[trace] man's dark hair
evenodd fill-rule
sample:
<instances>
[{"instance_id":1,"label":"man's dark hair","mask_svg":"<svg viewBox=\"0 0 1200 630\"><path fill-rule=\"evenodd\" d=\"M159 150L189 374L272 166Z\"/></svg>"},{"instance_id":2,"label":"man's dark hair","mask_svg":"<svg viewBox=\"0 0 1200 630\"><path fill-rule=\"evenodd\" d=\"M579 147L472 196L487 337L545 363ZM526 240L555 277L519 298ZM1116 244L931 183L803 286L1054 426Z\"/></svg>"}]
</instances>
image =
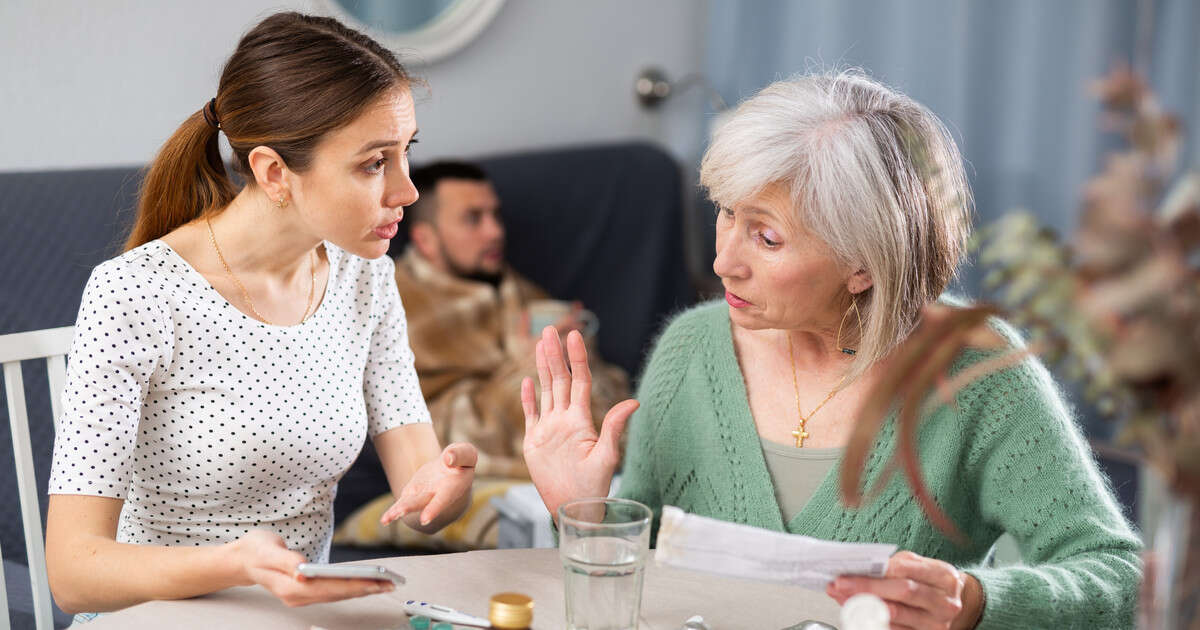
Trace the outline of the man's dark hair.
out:
<instances>
[{"instance_id":1,"label":"man's dark hair","mask_svg":"<svg viewBox=\"0 0 1200 630\"><path fill-rule=\"evenodd\" d=\"M440 161L411 170L410 177L419 194L419 200L406 209L406 222L410 234L413 227L420 222L432 223L436 215L435 189L441 180L452 179L475 181L489 181L488 176L482 168L475 164L457 161Z\"/></svg>"}]
</instances>

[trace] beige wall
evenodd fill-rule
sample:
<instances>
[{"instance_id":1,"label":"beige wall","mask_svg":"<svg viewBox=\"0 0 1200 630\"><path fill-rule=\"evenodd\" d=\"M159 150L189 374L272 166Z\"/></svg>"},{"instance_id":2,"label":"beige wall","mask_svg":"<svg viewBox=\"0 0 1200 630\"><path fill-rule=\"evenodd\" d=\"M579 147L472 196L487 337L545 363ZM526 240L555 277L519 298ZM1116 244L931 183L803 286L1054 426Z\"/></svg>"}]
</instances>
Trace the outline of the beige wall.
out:
<instances>
[{"instance_id":1,"label":"beige wall","mask_svg":"<svg viewBox=\"0 0 1200 630\"><path fill-rule=\"evenodd\" d=\"M632 98L633 77L644 64L662 65L675 78L702 68L707 3L693 0L566 0L509 0L477 41L453 56L416 71L427 79L432 90L417 105L422 139L416 159L499 152L576 143L641 138L657 142L684 160L698 157L704 98L697 89L653 113L642 110ZM279 9L314 10L314 0L211 0L207 2L132 0L2 0L0 8L0 171L71 168L145 163L181 120L213 96L221 65L241 34L262 16Z\"/></svg>"}]
</instances>

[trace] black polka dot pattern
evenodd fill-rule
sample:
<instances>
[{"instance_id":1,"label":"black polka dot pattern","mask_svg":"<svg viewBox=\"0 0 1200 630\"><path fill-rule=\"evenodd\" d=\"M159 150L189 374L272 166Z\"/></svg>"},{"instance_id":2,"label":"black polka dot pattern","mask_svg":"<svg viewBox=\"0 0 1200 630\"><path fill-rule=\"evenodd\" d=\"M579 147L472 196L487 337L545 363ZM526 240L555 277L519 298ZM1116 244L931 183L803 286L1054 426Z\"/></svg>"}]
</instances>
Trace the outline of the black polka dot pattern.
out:
<instances>
[{"instance_id":1,"label":"black polka dot pattern","mask_svg":"<svg viewBox=\"0 0 1200 630\"><path fill-rule=\"evenodd\" d=\"M370 262L326 244L330 266L328 288L316 312L300 326L268 326L242 313L217 293L205 279L162 241L154 241L97 266L85 287L69 362L62 417L56 439L49 492L125 499L116 540L135 544L200 545L230 542L255 527L274 531L311 561L326 562L332 531L332 505L338 480L354 461L367 434L373 436L403 424L431 421L417 381L392 262L387 256Z\"/></svg>"}]
</instances>

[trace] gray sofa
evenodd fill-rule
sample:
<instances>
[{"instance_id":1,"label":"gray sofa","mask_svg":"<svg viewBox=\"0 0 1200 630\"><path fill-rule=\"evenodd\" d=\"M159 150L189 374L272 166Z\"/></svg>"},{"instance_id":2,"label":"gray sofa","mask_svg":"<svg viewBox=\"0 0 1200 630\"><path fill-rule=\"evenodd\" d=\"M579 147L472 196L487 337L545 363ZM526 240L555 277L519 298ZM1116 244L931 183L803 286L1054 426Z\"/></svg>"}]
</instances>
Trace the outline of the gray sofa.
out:
<instances>
[{"instance_id":1,"label":"gray sofa","mask_svg":"<svg viewBox=\"0 0 1200 630\"><path fill-rule=\"evenodd\" d=\"M581 299L603 322L599 352L635 375L654 334L668 314L693 302L695 295L683 262L684 191L679 166L661 150L646 144L617 144L481 158L501 197L509 236L509 258L514 267L562 299ZM118 253L132 216L141 171L135 167L110 169L0 174L0 334L72 325L89 272L98 263ZM11 618L16 628L32 627L24 553L6 409L0 408L6 430L0 432L0 500L12 507L0 514L0 548L4 555ZM53 442L44 368L27 361L24 372L44 525L45 493ZM335 511L339 518L388 489L370 447L341 482ZM392 255L403 251L403 237L393 242Z\"/></svg>"}]
</instances>

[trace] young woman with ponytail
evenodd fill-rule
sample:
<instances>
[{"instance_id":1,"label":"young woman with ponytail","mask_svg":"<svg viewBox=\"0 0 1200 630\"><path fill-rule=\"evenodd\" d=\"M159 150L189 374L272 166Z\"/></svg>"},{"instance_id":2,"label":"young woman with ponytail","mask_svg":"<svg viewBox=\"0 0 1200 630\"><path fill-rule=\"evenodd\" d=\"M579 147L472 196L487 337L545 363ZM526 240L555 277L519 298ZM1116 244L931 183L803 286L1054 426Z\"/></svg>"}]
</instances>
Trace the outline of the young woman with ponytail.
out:
<instances>
[{"instance_id":1,"label":"young woman with ponytail","mask_svg":"<svg viewBox=\"0 0 1200 630\"><path fill-rule=\"evenodd\" d=\"M337 481L357 456L365 435L372 437L398 502L385 515L428 533L455 519L468 504L476 453L470 444L438 445L417 381L391 262L384 254L406 207L418 198L408 174L407 153L417 134L409 76L393 54L375 42L329 18L283 13L268 17L245 35L224 68L215 97L182 123L147 170L126 252L96 267L85 290L77 324L51 476L46 553L54 598L65 611L109 611L150 600L190 597L237 585L261 584L289 605L336 600L390 590L390 585L367 580L299 579L293 574L298 563L327 561ZM229 141L240 184L227 173L217 147L222 132Z\"/></svg>"}]
</instances>

